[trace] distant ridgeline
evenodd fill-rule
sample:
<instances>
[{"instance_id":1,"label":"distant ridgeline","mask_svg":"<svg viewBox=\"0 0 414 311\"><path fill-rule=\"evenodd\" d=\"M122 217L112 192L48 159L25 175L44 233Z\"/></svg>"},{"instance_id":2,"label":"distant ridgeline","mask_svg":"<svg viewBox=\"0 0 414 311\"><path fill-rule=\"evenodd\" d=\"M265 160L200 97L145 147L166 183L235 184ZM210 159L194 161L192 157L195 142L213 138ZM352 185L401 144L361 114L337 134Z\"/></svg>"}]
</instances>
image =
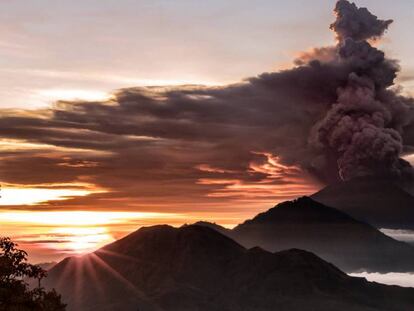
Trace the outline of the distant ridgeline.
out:
<instances>
[{"instance_id":1,"label":"distant ridgeline","mask_svg":"<svg viewBox=\"0 0 414 311\"><path fill-rule=\"evenodd\" d=\"M406 243L394 240L369 224L354 219L341 211L328 207L308 197L304 197L293 201L285 202L237 226L232 230L228 230L219 226L207 223L197 223L201 225L209 226L232 238L247 248L257 246L273 252L291 248L297 248L310 251L348 272L364 271L377 272L414 272L414 247Z\"/></svg>"},{"instance_id":2,"label":"distant ridgeline","mask_svg":"<svg viewBox=\"0 0 414 311\"><path fill-rule=\"evenodd\" d=\"M341 211L317 202L308 196L291 201L284 202L230 230L215 224L203 222L176 228L165 225L143 228L90 254L79 257L67 258L52 268L46 281L46 286L56 288L62 295L70 310L77 311L95 310L188 311L193 310L206 311L309 310L326 311L336 310L357 311L380 310L389 311L414 310L414 289L401 288L368 282L364 279L351 277L339 270L335 265L347 272L414 272L414 247L390 238L371 225L355 219Z\"/></svg>"},{"instance_id":3,"label":"distant ridgeline","mask_svg":"<svg viewBox=\"0 0 414 311\"><path fill-rule=\"evenodd\" d=\"M69 310L76 311L96 310L151 311L260 311L302 311L306 310L329 311L389 311L414 310L414 289L402 288L371 283L362 278L353 278L342 272L334 266L309 252L295 249L272 253L257 247L248 250L219 232L205 226L191 225L175 228L166 225L142 228L124 238L106 246L95 252L84 256L65 259L49 271L47 286L54 287L62 294ZM311 200L306 198L283 204L288 206L303 205L303 210ZM341 214L335 215L335 211L329 211L334 218L346 217Z\"/></svg>"}]
</instances>

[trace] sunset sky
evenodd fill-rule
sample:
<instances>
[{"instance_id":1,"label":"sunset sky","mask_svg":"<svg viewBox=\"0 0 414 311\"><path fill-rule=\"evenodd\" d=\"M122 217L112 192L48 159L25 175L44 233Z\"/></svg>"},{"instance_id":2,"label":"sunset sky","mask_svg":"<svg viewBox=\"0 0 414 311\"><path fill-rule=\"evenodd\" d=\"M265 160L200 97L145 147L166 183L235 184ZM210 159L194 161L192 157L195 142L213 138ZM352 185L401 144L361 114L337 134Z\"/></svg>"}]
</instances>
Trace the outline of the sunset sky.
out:
<instances>
[{"instance_id":1,"label":"sunset sky","mask_svg":"<svg viewBox=\"0 0 414 311\"><path fill-rule=\"evenodd\" d=\"M311 48L335 45L335 34L328 28L333 19L334 0L260 1L161 1L103 0L65 1L43 0L29 1L17 0L2 2L0 37L0 158L0 182L2 186L0 204L0 234L15 238L37 262L60 259L64 256L94 249L144 225L162 223L177 225L206 219L230 227L283 200L315 192L325 184L326 179L300 168L303 141L282 140L293 132L287 122L300 123L304 120L283 115L271 107L266 86L272 75L244 80L268 72L275 72L295 67L294 60L305 56ZM379 16L395 20L383 40L375 43L390 57L398 60L402 69L397 80L404 94L414 94L414 66L412 38L414 3L410 0L360 0L356 4L368 7ZM287 92L279 99L287 102L294 96ZM280 157L279 152L289 153L290 157ZM258 101L254 109L248 105Z\"/></svg>"}]
</instances>

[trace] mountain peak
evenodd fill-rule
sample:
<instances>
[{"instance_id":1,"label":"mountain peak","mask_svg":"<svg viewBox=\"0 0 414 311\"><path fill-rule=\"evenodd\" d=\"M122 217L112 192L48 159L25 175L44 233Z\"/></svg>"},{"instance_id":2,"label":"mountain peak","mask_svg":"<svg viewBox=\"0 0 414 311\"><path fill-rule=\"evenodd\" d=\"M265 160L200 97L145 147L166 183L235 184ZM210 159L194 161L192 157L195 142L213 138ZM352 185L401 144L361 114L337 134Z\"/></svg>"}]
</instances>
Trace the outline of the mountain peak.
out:
<instances>
[{"instance_id":1,"label":"mountain peak","mask_svg":"<svg viewBox=\"0 0 414 311\"><path fill-rule=\"evenodd\" d=\"M244 251L244 248L231 239L208 227L196 225L190 225L177 228L166 225L157 225L159 226L144 227L121 239L100 249L96 253L104 255L107 251L119 254L128 254L128 256L138 257L147 260L155 262L158 260L170 260L170 258L179 258L181 262L200 261L207 260L208 254L213 254L230 256L235 256Z\"/></svg>"},{"instance_id":2,"label":"mountain peak","mask_svg":"<svg viewBox=\"0 0 414 311\"><path fill-rule=\"evenodd\" d=\"M398 306L408 310L414 306L414 290L399 289L368 283L364 279L352 278L310 252L294 249L272 253L257 247L247 250L227 237L207 227L191 225L178 228L167 226L158 226L143 228L116 242L88 255L71 260L64 260L51 269L44 285L56 288L70 305L69 311L103 310L150 311L171 311L194 310L205 311L268 310L318 310L323 311L334 310L398 310Z\"/></svg>"},{"instance_id":3,"label":"mountain peak","mask_svg":"<svg viewBox=\"0 0 414 311\"><path fill-rule=\"evenodd\" d=\"M367 179L354 179L356 180L345 181L329 185L310 197L316 201L322 203L340 210L359 220L369 223L378 228L399 229L409 229L414 230L414 196L392 181Z\"/></svg>"},{"instance_id":4,"label":"mountain peak","mask_svg":"<svg viewBox=\"0 0 414 311\"><path fill-rule=\"evenodd\" d=\"M388 272L414 271L414 248L407 244L395 240L387 236L372 226L349 216L341 211L324 205L308 197L303 197L298 199L281 203L234 228L228 235L233 238L247 248L258 246L270 251L280 251L285 249L296 248L307 250L316 254L349 272L363 269L367 271Z\"/></svg>"},{"instance_id":5,"label":"mountain peak","mask_svg":"<svg viewBox=\"0 0 414 311\"><path fill-rule=\"evenodd\" d=\"M259 214L252 219L246 221L242 224L236 227L235 232L240 227L244 225L258 223L267 224L275 224L280 223L284 224L291 223L297 224L314 223L327 223L331 224L338 223L350 223L356 221L347 215L335 209L326 206L316 201L309 197L305 196L294 200L282 202L265 212Z\"/></svg>"},{"instance_id":6,"label":"mountain peak","mask_svg":"<svg viewBox=\"0 0 414 311\"><path fill-rule=\"evenodd\" d=\"M206 227L208 227L217 231L224 234L230 230L226 228L217 224L214 222L203 221L199 221L193 224L194 225Z\"/></svg>"}]
</instances>

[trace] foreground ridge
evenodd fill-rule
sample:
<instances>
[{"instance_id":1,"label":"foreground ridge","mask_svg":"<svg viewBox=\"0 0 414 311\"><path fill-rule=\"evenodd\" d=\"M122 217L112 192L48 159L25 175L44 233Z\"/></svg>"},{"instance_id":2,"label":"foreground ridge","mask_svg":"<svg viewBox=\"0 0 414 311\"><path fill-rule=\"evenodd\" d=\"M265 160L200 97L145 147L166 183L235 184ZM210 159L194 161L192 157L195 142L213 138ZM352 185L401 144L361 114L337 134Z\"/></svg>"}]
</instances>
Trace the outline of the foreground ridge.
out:
<instances>
[{"instance_id":1,"label":"foreground ridge","mask_svg":"<svg viewBox=\"0 0 414 311\"><path fill-rule=\"evenodd\" d=\"M376 310L401 310L402 307L410 309L414 307L414 289L408 289L371 283L361 278L350 277L331 264L309 252L295 249L272 253L257 247L248 250L229 238L210 228L194 225L177 228L166 226L158 226L143 228L93 253L77 258L67 258L50 270L47 285L56 287L70 305L69 310L142 310L146 311L159 310L171 311L196 310L204 311L263 310L349 310L353 311Z\"/></svg>"}]
</instances>

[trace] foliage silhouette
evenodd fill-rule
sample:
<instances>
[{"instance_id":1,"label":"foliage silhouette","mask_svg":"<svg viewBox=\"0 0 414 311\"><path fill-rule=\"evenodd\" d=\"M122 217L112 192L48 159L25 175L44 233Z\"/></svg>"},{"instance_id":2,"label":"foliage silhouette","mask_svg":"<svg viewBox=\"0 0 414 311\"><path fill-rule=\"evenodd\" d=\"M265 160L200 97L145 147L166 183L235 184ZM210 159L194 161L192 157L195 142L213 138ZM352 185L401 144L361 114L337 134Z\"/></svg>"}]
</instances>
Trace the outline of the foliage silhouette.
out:
<instances>
[{"instance_id":1,"label":"foliage silhouette","mask_svg":"<svg viewBox=\"0 0 414 311\"><path fill-rule=\"evenodd\" d=\"M47 291L41 286L41 280L47 275L46 271L37 265L33 265L27 262L27 253L23 250L17 248L18 245L10 240L10 238L0 238L0 311L62 311L66 310L66 305L62 303L60 295L55 290ZM37 280L37 288L31 289L25 280L32 279Z\"/></svg>"}]
</instances>

